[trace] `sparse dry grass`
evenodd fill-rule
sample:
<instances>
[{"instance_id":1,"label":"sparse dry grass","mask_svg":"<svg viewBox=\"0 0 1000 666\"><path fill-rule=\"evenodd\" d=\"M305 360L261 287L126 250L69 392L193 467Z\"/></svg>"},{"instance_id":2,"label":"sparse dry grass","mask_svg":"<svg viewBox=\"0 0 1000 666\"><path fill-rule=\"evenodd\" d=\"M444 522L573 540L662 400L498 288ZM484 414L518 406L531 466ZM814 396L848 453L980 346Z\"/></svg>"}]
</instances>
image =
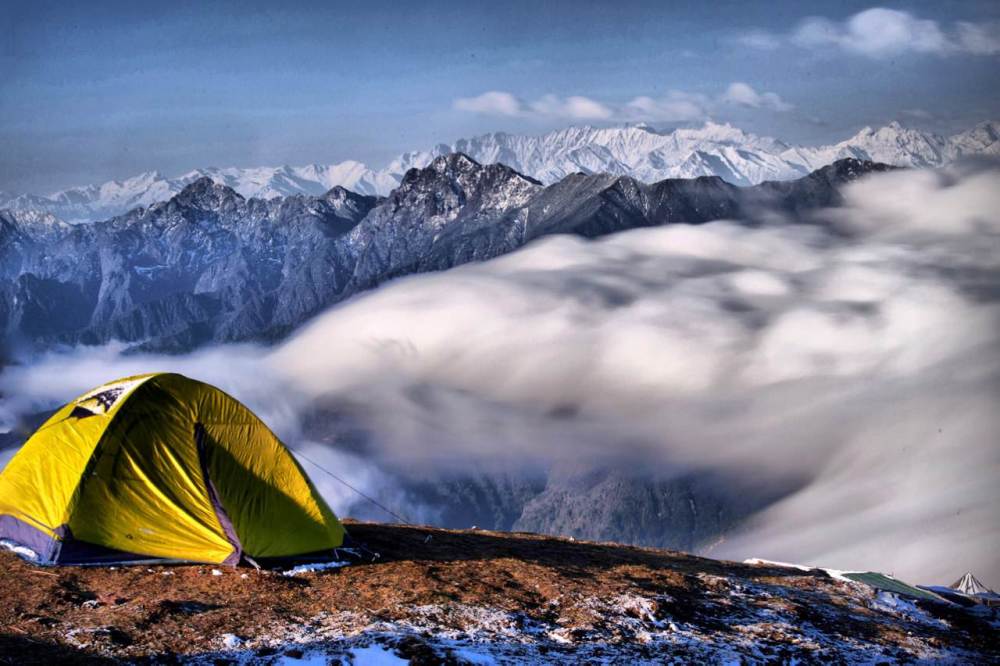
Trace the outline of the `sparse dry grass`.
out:
<instances>
[{"instance_id":1,"label":"sparse dry grass","mask_svg":"<svg viewBox=\"0 0 1000 666\"><path fill-rule=\"evenodd\" d=\"M219 568L223 575L213 575L211 566L38 569L5 552L0 555L0 662L21 663L198 654L218 649L218 637L227 632L248 638L248 645L267 645L312 627L328 635L346 634L377 622L404 623L431 617L440 628L461 631L468 622L469 607L505 611L516 620L559 629L569 641L637 642L643 629L673 623L707 636L750 636L762 644L763 654L781 654L790 644L804 655L815 649L815 636L909 650L915 644L983 651L988 660L1000 657L990 627L963 617L964 625L952 631L899 621L869 608L863 587L845 584L820 573L717 561L675 552L574 541L533 535L348 523L352 536L380 554L378 561L291 578L269 571Z\"/></svg>"}]
</instances>

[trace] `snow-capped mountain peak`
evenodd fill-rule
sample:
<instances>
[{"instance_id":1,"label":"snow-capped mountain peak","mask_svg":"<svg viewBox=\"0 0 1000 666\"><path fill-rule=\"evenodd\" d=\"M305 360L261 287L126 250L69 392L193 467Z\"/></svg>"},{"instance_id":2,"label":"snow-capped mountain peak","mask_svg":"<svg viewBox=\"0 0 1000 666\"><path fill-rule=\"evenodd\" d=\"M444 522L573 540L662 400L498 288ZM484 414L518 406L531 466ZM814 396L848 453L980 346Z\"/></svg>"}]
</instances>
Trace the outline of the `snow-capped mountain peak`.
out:
<instances>
[{"instance_id":1,"label":"snow-capped mountain peak","mask_svg":"<svg viewBox=\"0 0 1000 666\"><path fill-rule=\"evenodd\" d=\"M680 129L673 131L674 135L691 143L701 143L708 142L733 145L738 147L751 148L765 147L770 150L780 150L787 149L787 145L771 137L763 137L749 133L728 123L716 123L708 120L701 128Z\"/></svg>"},{"instance_id":2,"label":"snow-capped mountain peak","mask_svg":"<svg viewBox=\"0 0 1000 666\"><path fill-rule=\"evenodd\" d=\"M949 140L950 147L954 158L967 155L977 155L1000 156L1000 122L992 121L987 121L978 124L970 129L952 136Z\"/></svg>"},{"instance_id":3,"label":"snow-capped mountain peak","mask_svg":"<svg viewBox=\"0 0 1000 666\"><path fill-rule=\"evenodd\" d=\"M920 167L941 165L948 160L949 141L932 133L904 127L897 121L893 121L887 125L876 129L866 127L849 139L836 145L840 157L855 156L901 166Z\"/></svg>"},{"instance_id":4,"label":"snow-capped mountain peak","mask_svg":"<svg viewBox=\"0 0 1000 666\"><path fill-rule=\"evenodd\" d=\"M459 152L482 164L500 163L549 185L573 173L627 176L649 183L671 178L718 176L738 186L798 178L840 159L852 158L910 167L936 167L970 155L1000 156L1000 123L991 120L949 137L910 128L895 121L878 128L866 127L844 141L825 146L794 146L772 137L755 135L728 123L709 121L698 127L663 130L641 123L610 127L572 126L539 135L524 135L496 132L438 145L429 150L404 153L378 171L352 159L331 165L309 164L304 166L201 168L169 179L156 170L98 185L71 188L48 196L0 194L0 208L47 211L68 221L106 219L136 207L167 200L195 180L206 177L231 188L246 198L270 199L297 194L320 196L336 185L363 195L387 195L398 186L410 169L428 167L436 157Z\"/></svg>"}]
</instances>

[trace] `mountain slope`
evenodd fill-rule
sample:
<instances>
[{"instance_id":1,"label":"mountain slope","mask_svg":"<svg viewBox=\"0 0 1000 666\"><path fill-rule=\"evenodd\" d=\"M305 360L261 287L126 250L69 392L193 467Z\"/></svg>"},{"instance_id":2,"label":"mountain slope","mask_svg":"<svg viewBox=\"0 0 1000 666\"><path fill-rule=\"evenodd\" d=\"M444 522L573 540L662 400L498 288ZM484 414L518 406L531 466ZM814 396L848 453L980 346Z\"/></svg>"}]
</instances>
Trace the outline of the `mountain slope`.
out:
<instances>
[{"instance_id":1,"label":"mountain slope","mask_svg":"<svg viewBox=\"0 0 1000 666\"><path fill-rule=\"evenodd\" d=\"M23 224L15 214L0 215L0 276L6 278L0 294L0 328L9 340L48 344L60 341L95 343L116 339L136 342L156 338L161 349L187 349L209 340L247 339L277 322L296 319L327 303L331 293L343 287L353 263L333 241L349 232L378 201L337 187L321 197L291 197L273 200L245 199L229 188L202 177L168 201L93 225L45 227Z\"/></svg>"},{"instance_id":2,"label":"mountain slope","mask_svg":"<svg viewBox=\"0 0 1000 666\"><path fill-rule=\"evenodd\" d=\"M852 137L836 144L816 147L792 146L773 138L756 136L729 125L709 122L702 127L664 132L645 125L610 128L574 127L535 137L497 133L461 140L450 146L441 146L427 153L410 153L400 158L399 163L420 165L445 151L462 151L482 163L501 162L547 183L553 183L575 172L620 175L648 183L666 179L717 176L732 184L749 185L771 180L792 180L841 159L850 158L908 167L940 166L959 158L972 155L997 155L1000 150L1000 123L987 122L948 138L904 127L895 121L879 129L865 128Z\"/></svg>"},{"instance_id":3,"label":"mountain slope","mask_svg":"<svg viewBox=\"0 0 1000 666\"><path fill-rule=\"evenodd\" d=\"M397 185L398 180L387 175L374 172L359 162L347 161L340 164L246 168L201 168L170 179L155 171L145 173L120 181L110 181L103 184L71 188L48 196L0 194L0 207L18 211L44 211L71 222L100 220L123 214L137 207L146 207L169 199L197 180L207 178L232 189L245 198L271 199L295 195L320 196L335 186L366 195L385 194Z\"/></svg>"},{"instance_id":4,"label":"mountain slope","mask_svg":"<svg viewBox=\"0 0 1000 666\"><path fill-rule=\"evenodd\" d=\"M376 285L380 282L401 275L449 267L472 260L481 260L510 250L521 244L515 239L509 239L492 251L462 240L461 256L450 257L444 262L427 264L427 260L446 239L491 227L508 212L526 206L543 188L538 181L524 176L502 164L483 166L462 153L452 153L435 159L426 169L409 169L398 188L352 232L350 240L361 252L352 278L351 291L359 291Z\"/></svg>"},{"instance_id":5,"label":"mountain slope","mask_svg":"<svg viewBox=\"0 0 1000 666\"><path fill-rule=\"evenodd\" d=\"M997 614L984 607L967 609L933 598L915 599L832 576L822 570L717 561L678 553L519 534L447 530L347 522L351 535L380 555L375 560L314 572L256 571L198 566L99 568L61 568L42 573L8 553L0 553L0 581L7 603L0 605L0 663L110 663L112 659L197 663L293 663L308 658L311 663L467 663L594 663L735 662L860 663L909 661L990 662L1000 658L995 639Z\"/></svg>"},{"instance_id":6,"label":"mountain slope","mask_svg":"<svg viewBox=\"0 0 1000 666\"><path fill-rule=\"evenodd\" d=\"M641 227L677 223L698 224L722 218L755 219L761 211L799 212L838 203L840 185L886 166L852 160L841 161L799 180L739 188L716 177L667 180L648 185L627 176L573 174L548 187L501 164L482 165L460 152L436 158L427 168L408 170L399 187L384 199L359 195L336 186L320 197L296 196L267 200L245 197L205 176L195 181L169 200L99 223L71 226L37 214L0 213L0 278L0 331L8 343L45 347L60 343L103 343L114 339L157 350L182 351L211 341L274 340L323 308L394 277L443 269L506 254L541 236L562 232L590 238Z\"/></svg>"},{"instance_id":7,"label":"mountain slope","mask_svg":"<svg viewBox=\"0 0 1000 666\"><path fill-rule=\"evenodd\" d=\"M623 175L648 184L668 179L716 176L734 185L751 185L770 180L793 180L841 159L850 158L907 167L940 166L965 156L1000 156L1000 124L988 121L948 138L905 127L896 122L877 129L866 127L849 139L827 146L791 146L777 139L750 134L728 124L708 122L702 127L661 131L647 125L602 128L571 127L538 136L492 133L437 146L430 150L405 153L379 171L352 160L332 165L200 169L169 179L154 171L121 181L68 189L46 197L0 193L0 209L45 211L69 221L103 219L168 199L196 180L206 176L233 189L243 197L269 199L297 194L319 196L336 185L366 195L389 195L411 168L426 168L435 158L451 153L463 153L483 164L502 163L545 184L552 184L574 173Z\"/></svg>"}]
</instances>

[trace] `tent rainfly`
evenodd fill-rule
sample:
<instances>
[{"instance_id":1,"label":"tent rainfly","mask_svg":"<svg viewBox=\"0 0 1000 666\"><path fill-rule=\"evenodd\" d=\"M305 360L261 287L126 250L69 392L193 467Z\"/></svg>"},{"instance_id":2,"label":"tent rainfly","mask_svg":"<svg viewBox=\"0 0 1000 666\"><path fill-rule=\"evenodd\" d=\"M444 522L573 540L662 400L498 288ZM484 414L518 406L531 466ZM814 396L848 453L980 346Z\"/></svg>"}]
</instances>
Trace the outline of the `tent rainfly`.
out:
<instances>
[{"instance_id":1,"label":"tent rainfly","mask_svg":"<svg viewBox=\"0 0 1000 666\"><path fill-rule=\"evenodd\" d=\"M970 572L968 572L948 587L970 596L990 594L995 595L997 594L987 587Z\"/></svg>"},{"instance_id":2,"label":"tent rainfly","mask_svg":"<svg viewBox=\"0 0 1000 666\"><path fill-rule=\"evenodd\" d=\"M1000 595L988 587L975 577L971 572L968 572L949 586L953 590L963 594L979 603L989 606L994 607L1000 606Z\"/></svg>"},{"instance_id":3,"label":"tent rainfly","mask_svg":"<svg viewBox=\"0 0 1000 666\"><path fill-rule=\"evenodd\" d=\"M252 411L219 389L177 374L161 373L125 378L96 388L64 406L33 434L0 474L0 538L34 552L41 564L99 564L162 561L238 564L242 558L291 558L322 555L344 545L346 531L290 452Z\"/></svg>"}]
</instances>

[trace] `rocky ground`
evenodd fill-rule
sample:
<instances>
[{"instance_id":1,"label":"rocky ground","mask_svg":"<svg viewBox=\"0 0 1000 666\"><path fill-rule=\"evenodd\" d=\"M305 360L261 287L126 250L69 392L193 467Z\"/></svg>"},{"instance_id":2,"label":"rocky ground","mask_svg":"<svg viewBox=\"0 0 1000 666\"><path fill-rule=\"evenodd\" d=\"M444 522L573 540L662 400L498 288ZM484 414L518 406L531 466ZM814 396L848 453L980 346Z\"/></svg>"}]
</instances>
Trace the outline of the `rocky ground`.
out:
<instances>
[{"instance_id":1,"label":"rocky ground","mask_svg":"<svg viewBox=\"0 0 1000 666\"><path fill-rule=\"evenodd\" d=\"M835 579L821 571L716 561L674 552L568 540L529 534L447 530L348 522L350 533L380 555L374 562L303 572L198 566L99 568L37 568L6 552L0 553L0 664L150 662L334 664L395 663L661 663L674 661L823 662L939 661L1000 662L1000 623L994 611L896 597L860 584Z\"/></svg>"}]
</instances>

